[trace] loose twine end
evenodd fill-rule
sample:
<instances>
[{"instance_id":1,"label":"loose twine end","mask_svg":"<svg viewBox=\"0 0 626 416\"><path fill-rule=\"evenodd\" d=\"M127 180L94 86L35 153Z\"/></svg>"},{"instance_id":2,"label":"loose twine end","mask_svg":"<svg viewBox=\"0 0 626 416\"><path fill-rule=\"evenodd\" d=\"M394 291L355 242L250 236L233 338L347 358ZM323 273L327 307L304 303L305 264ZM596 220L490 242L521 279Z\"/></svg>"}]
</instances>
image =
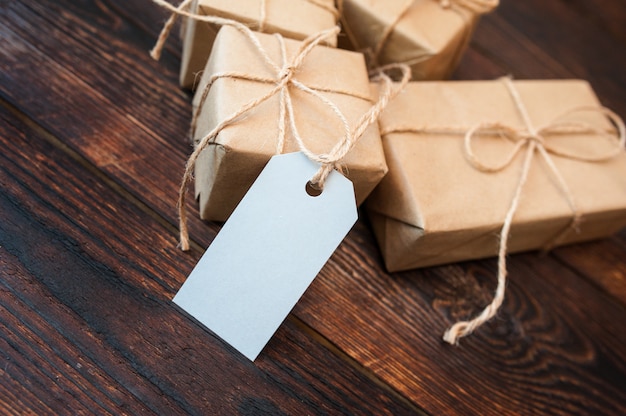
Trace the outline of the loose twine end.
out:
<instances>
[{"instance_id":1,"label":"loose twine end","mask_svg":"<svg viewBox=\"0 0 626 416\"><path fill-rule=\"evenodd\" d=\"M502 231L501 238L498 262L498 282L494 297L490 304L484 308L480 314L471 320L457 322L444 332L443 340L452 345L458 345L460 339L471 334L479 327L494 317L504 301L507 274L506 261L507 243L511 221L516 208L517 202L514 202Z\"/></svg>"},{"instance_id":2,"label":"loose twine end","mask_svg":"<svg viewBox=\"0 0 626 416\"><path fill-rule=\"evenodd\" d=\"M187 231L183 232L181 229L179 236L179 243L178 247L183 251L189 251L190 247L190 245Z\"/></svg>"},{"instance_id":3,"label":"loose twine end","mask_svg":"<svg viewBox=\"0 0 626 416\"><path fill-rule=\"evenodd\" d=\"M350 150L369 126L374 123L391 98L397 94L406 84L410 75L408 66L401 87L394 91L390 86L391 82L387 77L386 87L379 98L361 118L352 130L345 116L335 104L318 92L296 80L294 76L308 54L319 44L329 37L337 34L340 29L336 27L314 34L303 41L300 48L290 61L287 60L283 37L275 35L281 50L281 65L277 64L267 53L251 30L240 23L227 19L196 15L182 10L186 6L187 0L176 9L163 0L153 0L156 4L161 4L176 15L182 15L196 20L207 21L221 25L228 25L236 29L250 41L262 59L276 74L276 79L267 79L258 76L234 73L217 74L221 77L243 78L255 81L273 84L273 88L263 96L252 100L221 122L210 132L202 137L197 143L194 150L188 160L180 188L178 201L180 241L179 247L183 250L189 250L189 242L185 196L193 177L196 160L204 149L211 145L221 130L234 123L245 114L277 94L280 98L279 132L285 130L288 125L299 148L309 159L322 165L319 172L312 181L314 186L322 188L331 171ZM325 104L339 119L343 127L344 135L328 154L315 154L308 149L297 130L289 88L294 88L304 92ZM362 99L370 99L347 91L335 91ZM162 41L158 41L153 52L157 57ZM167 36L168 30L164 29L161 36L164 40ZM195 129L195 124L192 120L192 133ZM278 143L282 143L279 133ZM278 152L283 148L280 144ZM205 91L209 90L210 82Z\"/></svg>"},{"instance_id":4,"label":"loose twine end","mask_svg":"<svg viewBox=\"0 0 626 416\"><path fill-rule=\"evenodd\" d=\"M188 251L190 248L190 244L188 228L187 223L187 212L185 209L181 209L185 203L185 198L184 194L179 194L178 206L179 218L179 242L178 247L183 251ZM185 188L187 187L190 180L187 176L187 171L185 174L183 181Z\"/></svg>"},{"instance_id":5,"label":"loose twine end","mask_svg":"<svg viewBox=\"0 0 626 416\"><path fill-rule=\"evenodd\" d=\"M165 43L179 15L178 12L186 11L193 0L183 0L167 20L162 29L154 46L149 53L152 58L157 61L160 60ZM157 4L163 6L165 2L158 0L152 0ZM172 7L168 3L167 6Z\"/></svg>"},{"instance_id":6,"label":"loose twine end","mask_svg":"<svg viewBox=\"0 0 626 416\"><path fill-rule=\"evenodd\" d=\"M459 339L464 336L468 335L474 330L468 331L468 326L466 322L458 322L452 326L452 327L445 331L443 338L444 341L452 345L457 346L459 345Z\"/></svg>"},{"instance_id":7,"label":"loose twine end","mask_svg":"<svg viewBox=\"0 0 626 416\"><path fill-rule=\"evenodd\" d=\"M563 177L550 156L552 154L569 159L587 162L600 162L611 159L621 153L626 142L626 128L622 120L610 110L602 107L588 108L584 107L576 108L565 114L583 111L594 111L605 115L617 127L617 133L606 136L616 145L606 154L596 156L580 155L548 144L544 136L563 124L556 121L541 128L535 128L517 90L510 78L502 78L526 127L526 131L517 132L513 129L495 124L484 123L470 129L465 133L464 148L466 160L478 170L489 173L501 171L510 165L519 152L526 148L525 155L515 192L501 229L498 256L498 284L493 300L479 315L471 320L457 322L444 333L443 340L453 345L458 345L459 339L470 334L476 329L494 316L503 302L507 272L506 262L507 246L511 226L522 196L522 190L527 180L533 157L536 154L543 159L549 171L555 179L558 187L572 210L572 219L568 227L552 239L544 249L549 249L559 243L570 230L578 231L582 215ZM496 137L513 138L516 143L509 155L499 164L491 165L481 162L473 150L472 143L477 134L486 133L492 128L501 133ZM577 123L580 132L588 133L589 131L604 135L601 130L582 123Z\"/></svg>"},{"instance_id":8,"label":"loose twine end","mask_svg":"<svg viewBox=\"0 0 626 416\"><path fill-rule=\"evenodd\" d=\"M476 317L468 321L459 321L446 330L443 336L444 341L452 345L458 345L460 339L473 333L473 331L495 316L504 300L504 295L506 284L506 264L504 258L506 254L506 242L503 242L504 246L502 246L498 263L498 283L494 297L491 303ZM508 236L502 236L505 238Z\"/></svg>"},{"instance_id":9,"label":"loose twine end","mask_svg":"<svg viewBox=\"0 0 626 416\"><path fill-rule=\"evenodd\" d=\"M157 45L154 46L149 52L150 57L154 60L156 61L160 60L161 56L162 46L157 47Z\"/></svg>"}]
</instances>

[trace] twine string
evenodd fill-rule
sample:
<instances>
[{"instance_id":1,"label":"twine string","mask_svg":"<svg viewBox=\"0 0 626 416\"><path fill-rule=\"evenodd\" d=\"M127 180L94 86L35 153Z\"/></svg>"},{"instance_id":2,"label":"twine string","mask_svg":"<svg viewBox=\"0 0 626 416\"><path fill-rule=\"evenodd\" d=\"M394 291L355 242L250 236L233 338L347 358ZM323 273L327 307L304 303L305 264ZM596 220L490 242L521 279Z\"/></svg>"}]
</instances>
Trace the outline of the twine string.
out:
<instances>
[{"instance_id":1,"label":"twine string","mask_svg":"<svg viewBox=\"0 0 626 416\"><path fill-rule=\"evenodd\" d=\"M472 167L487 173L496 173L508 168L523 151L524 157L514 194L504 219L499 238L497 286L492 302L473 320L456 322L445 333L443 339L450 344L457 344L459 339L468 335L495 315L503 302L506 284L507 271L506 262L507 247L513 220L518 208L534 155L538 154L548 168L548 173L554 177L557 187L567 202L572 213L570 224L547 243L544 249L548 249L557 244L572 229L577 230L582 215L565 180L553 160L553 156L588 163L596 163L608 161L623 153L626 142L626 127L622 119L615 113L606 107L592 106L581 106L570 109L542 127L535 128L519 94L510 78L502 78L517 110L525 125L524 129L515 128L499 123L483 123L469 128L463 127L456 128L447 126L398 126L384 127L381 131L382 136L395 133L458 135L464 136L463 149L465 158ZM594 139L605 139L610 146L608 150L595 154L591 154L551 143L546 137L573 134L593 135ZM482 160L474 150L473 145L480 136L491 136L513 142L512 148L500 161L488 163ZM610 121L615 129L607 130L593 125L588 122L569 121L573 116L583 113L591 113L603 115Z\"/></svg>"},{"instance_id":2,"label":"twine string","mask_svg":"<svg viewBox=\"0 0 626 416\"><path fill-rule=\"evenodd\" d=\"M286 90L284 88L280 90L279 103L278 135L277 140L276 152L280 154L283 152L286 140L286 126L287 102L288 98ZM287 65L287 55L286 46L281 37L277 36L280 46L280 50L282 67L285 68Z\"/></svg>"},{"instance_id":3,"label":"twine string","mask_svg":"<svg viewBox=\"0 0 626 416\"><path fill-rule=\"evenodd\" d=\"M371 102L369 96L360 96L353 92L340 89L312 88L295 79L294 76L313 49L327 39L338 34L340 29L336 27L313 34L300 43L299 48L291 59L287 59L286 47L282 36L278 34L273 35L279 44L280 56L280 65L273 61L256 36L247 26L235 21L190 13L181 6L175 7L162 0L152 0L174 13L195 19L234 27L249 40L258 54L276 76L272 78L236 72L227 72L215 74L209 79L203 91L191 124L191 133L195 136L199 115L207 99L210 87L217 80L223 78L232 78L267 83L273 86L264 94L246 103L197 141L195 148L187 161L179 190L178 200L180 243L181 250L189 250L189 240L187 223L186 194L192 180L196 162L203 150L213 143L221 131L234 123L247 113L277 95L279 99L279 113L277 147L276 152L282 152L285 144L287 128L289 128L298 147L309 159L320 164L320 169L311 182L320 189L323 189L324 182L331 171L355 144L368 126L375 122L386 105L408 82L410 76L408 68L400 65L395 67L400 69L404 75L398 89L390 89L391 80L384 72L392 68L381 68L375 78L384 80L381 94L378 100L358 121L354 128L350 127L346 117L334 103L323 95L322 91L348 95ZM296 126L293 104L289 88L294 88L318 100L334 114L342 126L343 135L328 154L316 154L307 147Z\"/></svg>"},{"instance_id":4,"label":"twine string","mask_svg":"<svg viewBox=\"0 0 626 416\"><path fill-rule=\"evenodd\" d=\"M350 135L348 140L339 141L329 153L320 157L322 165L318 171L311 180L311 184L318 189L323 189L324 182L334 167L339 168L337 163L345 157L365 131L370 125L377 121L381 114L387 106L404 88L409 82L411 77L410 68L403 64L390 64L376 69L370 74L371 80L380 84L379 99L367 112L363 114L356 124ZM390 71L400 71L400 79L396 85L386 73Z\"/></svg>"},{"instance_id":5,"label":"twine string","mask_svg":"<svg viewBox=\"0 0 626 416\"><path fill-rule=\"evenodd\" d=\"M415 3L415 0L406 0L399 12L391 23L386 27L376 45L371 53L371 59L374 66L379 65L380 56L385 48L390 37L398 25L406 16ZM477 14L484 14L494 9L499 4L499 0L437 0L442 8L457 11L460 9L465 9ZM430 54L425 54L422 56L417 57L406 63L412 65L423 61L430 57ZM340 3L339 10L343 10L343 0ZM468 36L470 30L466 30Z\"/></svg>"},{"instance_id":6,"label":"twine string","mask_svg":"<svg viewBox=\"0 0 626 416\"><path fill-rule=\"evenodd\" d=\"M189 6L193 0L183 0L176 9L178 12L172 12L171 14L165 23L158 37L154 47L150 50L150 55L153 59L158 60L160 59L164 45L177 19L182 11L187 11ZM156 4L162 5L159 1L155 1Z\"/></svg>"},{"instance_id":7,"label":"twine string","mask_svg":"<svg viewBox=\"0 0 626 416\"><path fill-rule=\"evenodd\" d=\"M445 332L443 337L444 341L454 345L457 344L459 339L470 334L477 328L490 319L496 314L503 302L506 284L507 269L506 264L507 245L512 222L522 196L522 190L527 180L530 167L537 144L536 140L529 140L520 175L513 199L505 217L504 223L500 233L500 237L498 253L498 264L497 285L494 297L491 303L485 307L481 313L470 321L460 321L456 323Z\"/></svg>"},{"instance_id":8,"label":"twine string","mask_svg":"<svg viewBox=\"0 0 626 416\"><path fill-rule=\"evenodd\" d=\"M242 116L278 94L284 103L285 112L288 118L291 113L289 109L289 94L286 87L291 84L294 73L314 47L328 37L338 33L339 27L323 31L304 40L299 50L292 62L286 62L281 66L276 65L269 56L250 29L238 23L232 25L243 33L257 48L255 49L275 71L277 78L271 82L275 85L269 91L260 97L251 100L221 122L199 140L194 150L187 161L180 188L178 200L180 243L181 249L185 251L189 249L189 240L187 223L186 200L186 194L193 178L193 173L197 159L201 153L211 144L222 130L235 122ZM198 116L210 89L211 81L202 93L200 102L192 121L192 129L196 129ZM256 81L265 79L245 74L236 73L234 77ZM234 74L223 73L211 78L214 82L218 78L229 77ZM283 41L281 35L275 35L281 44L281 51L284 50ZM314 154L306 149L308 154ZM281 129L279 124L279 135Z\"/></svg>"},{"instance_id":9,"label":"twine string","mask_svg":"<svg viewBox=\"0 0 626 416\"><path fill-rule=\"evenodd\" d=\"M563 157L568 157L575 154L548 145L543 135L563 123L553 123L541 128L535 128L530 118L527 110L518 92L510 78L503 78L504 82L525 125L526 131L516 133L514 137L516 144L510 154L505 158L504 162L497 165L489 165L482 162L472 149L472 142L481 128L470 129L466 134L464 140L464 148L467 159L477 169L487 172L496 172L505 168L510 165L521 150L526 147L525 155L515 193L508 210L500 234L498 257L498 264L497 285L494 297L491 303L485 307L479 315L468 321L460 321L451 326L445 333L443 339L450 344L457 344L459 339L470 334L477 328L495 316L504 299L507 272L506 261L507 247L512 223L522 197L522 192L530 171L533 156L537 153L545 162L556 181L557 185L567 202L572 212L572 218L568 227L552 239L551 245L555 245L555 240L560 240L571 228L576 228L582 215L565 180L552 159L550 152ZM585 155L578 155L573 159L589 162L595 162L604 161L614 157L622 151L626 137L623 121L613 113L603 108L595 110L608 115L618 129L617 140L613 137L616 146L605 154L595 157L589 157ZM591 131L597 132L601 130L584 123L575 123L580 126L585 127L584 131ZM507 128L506 132L510 134L512 130Z\"/></svg>"},{"instance_id":10,"label":"twine string","mask_svg":"<svg viewBox=\"0 0 626 416\"><path fill-rule=\"evenodd\" d=\"M378 65L379 61L380 55L386 45L389 38L399 23L406 15L415 2L414 0L406 0L400 12L396 16L392 23L386 27L381 36L372 53L372 58L373 65Z\"/></svg>"},{"instance_id":11,"label":"twine string","mask_svg":"<svg viewBox=\"0 0 626 416\"><path fill-rule=\"evenodd\" d=\"M171 13L169 17L166 21L160 33L154 46L150 52L150 56L156 60L160 59L164 46L177 19L181 16L203 22L210 23L220 26L228 25L233 27L235 23L246 26L231 19L222 18L214 16L203 15L189 12L189 7L193 0L184 0L176 7L164 0L151 0L157 5L167 9ZM259 17L257 20L257 30L262 32L266 29L267 17L267 0L260 0L259 9ZM304 0L315 6L332 14L336 22L339 16L338 10L334 7L320 0Z\"/></svg>"}]
</instances>

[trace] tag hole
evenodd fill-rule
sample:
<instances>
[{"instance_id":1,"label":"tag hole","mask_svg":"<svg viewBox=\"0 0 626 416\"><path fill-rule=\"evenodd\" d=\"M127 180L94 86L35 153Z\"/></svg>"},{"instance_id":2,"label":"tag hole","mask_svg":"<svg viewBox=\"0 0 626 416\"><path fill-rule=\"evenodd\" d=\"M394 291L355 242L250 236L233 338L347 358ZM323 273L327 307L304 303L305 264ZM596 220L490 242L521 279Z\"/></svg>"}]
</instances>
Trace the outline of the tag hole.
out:
<instances>
[{"instance_id":1,"label":"tag hole","mask_svg":"<svg viewBox=\"0 0 626 416\"><path fill-rule=\"evenodd\" d=\"M311 183L309 180L306 184L305 189L308 195L315 197L321 195L322 191L322 189L320 189L316 186Z\"/></svg>"}]
</instances>

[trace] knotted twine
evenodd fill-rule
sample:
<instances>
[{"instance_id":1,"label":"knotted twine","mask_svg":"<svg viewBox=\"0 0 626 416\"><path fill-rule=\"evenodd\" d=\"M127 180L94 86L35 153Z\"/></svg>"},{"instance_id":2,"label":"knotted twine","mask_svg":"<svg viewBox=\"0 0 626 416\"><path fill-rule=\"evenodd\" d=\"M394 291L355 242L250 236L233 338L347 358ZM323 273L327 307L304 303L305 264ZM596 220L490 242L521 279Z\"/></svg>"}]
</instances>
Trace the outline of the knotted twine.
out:
<instances>
[{"instance_id":1,"label":"knotted twine","mask_svg":"<svg viewBox=\"0 0 626 416\"><path fill-rule=\"evenodd\" d=\"M391 65L379 68L371 76L371 80L381 84L379 98L361 117L352 128L345 116L335 104L319 92L330 92L344 94L370 101L370 97L360 97L351 92L308 87L293 77L310 52L324 40L339 33L339 26L310 36L301 42L296 54L288 61L284 39L280 34L273 35L279 43L281 55L281 65L275 64L252 31L244 25L233 20L194 14L184 10L186 6L185 1L177 8L162 0L152 0L156 3L168 9L173 13L201 21L230 26L236 29L249 40L264 62L276 75L275 80L249 74L234 72L214 74L203 91L199 106L192 120L192 131L196 128L198 115L213 82L221 78L233 78L272 84L273 88L264 95L248 102L235 112L221 122L197 142L194 150L187 161L179 192L178 202L180 242L181 249L185 251L189 249L189 241L185 201L187 191L192 180L195 164L202 151L215 142L218 135L223 129L235 123L244 115L276 95L279 95L279 109L277 153L281 153L284 146L287 128L289 127L299 149L304 154L312 161L321 165L310 181L313 187L322 191L326 180L331 171L336 168L340 169L340 162L352 148L368 127L376 121L386 106L404 87L410 80L410 69L404 65ZM298 131L289 87L295 88L321 101L339 120L343 128L343 136L328 153L318 154L308 149ZM394 87L392 80L385 72L398 69L401 73L401 81Z\"/></svg>"},{"instance_id":2,"label":"knotted twine","mask_svg":"<svg viewBox=\"0 0 626 416\"><path fill-rule=\"evenodd\" d=\"M498 123L482 123L468 129L442 128L412 128L394 127L381 131L381 135L393 133L459 134L464 136L463 149L465 158L474 168L487 173L496 173L508 168L525 148L523 162L514 195L507 212L499 236L497 284L493 300L479 315L468 321L460 321L451 326L444 334L443 340L451 344L458 344L459 339L470 334L476 329L493 317L503 303L507 273L506 261L507 247L511 226L522 196L522 192L530 171L531 163L535 155L539 155L556 181L557 186L567 202L572 213L570 224L561 232L550 240L544 249L549 249L558 243L569 231L578 227L582 214L577 206L566 182L554 162L551 155L573 160L590 163L600 163L614 158L624 151L626 140L626 128L622 119L608 108L595 106L576 107L562 114L543 126L535 127L519 94L510 78L502 78L503 81L524 124L525 129L518 129ZM547 136L559 134L595 134L607 139L613 146L611 150L597 156L583 154L553 145L546 140ZM485 162L474 152L473 143L481 135L488 135L512 141L514 145L510 153L506 155L500 163L494 165ZM574 114L584 112L594 112L606 116L616 127L617 131L607 132L586 122L560 121Z\"/></svg>"},{"instance_id":3,"label":"knotted twine","mask_svg":"<svg viewBox=\"0 0 626 416\"><path fill-rule=\"evenodd\" d=\"M162 29L155 45L150 52L151 57L157 60L160 58L164 45L178 17L182 15L193 19L221 25L227 24L223 21L231 19L222 19L214 16L211 20L198 19L202 15L190 13L190 6L193 0L184 0L175 8L170 4L162 0L153 0L154 3L166 8L172 12ZM256 23L255 29L260 32L264 32L267 18L267 2L270 0L259 0L259 17ZM336 8L329 5L321 0L303 0L330 13L336 20L339 14Z\"/></svg>"},{"instance_id":4,"label":"knotted twine","mask_svg":"<svg viewBox=\"0 0 626 416\"><path fill-rule=\"evenodd\" d=\"M439 2L442 8L449 9L458 13L465 20L465 15L460 11L464 9L476 14L484 14L489 12L498 6L500 0L433 0ZM374 67L379 65L380 55L384 49L389 38L396 28L399 23L404 19L417 0L406 0L400 11L390 25L385 28L373 51L369 51L368 55ZM425 54L409 61L403 62L404 64L413 65L424 61L433 55ZM466 43L471 32L466 23L466 27L464 36L465 40L460 44L462 45ZM338 0L338 6L339 14L343 16L343 4L344 0Z\"/></svg>"}]
</instances>

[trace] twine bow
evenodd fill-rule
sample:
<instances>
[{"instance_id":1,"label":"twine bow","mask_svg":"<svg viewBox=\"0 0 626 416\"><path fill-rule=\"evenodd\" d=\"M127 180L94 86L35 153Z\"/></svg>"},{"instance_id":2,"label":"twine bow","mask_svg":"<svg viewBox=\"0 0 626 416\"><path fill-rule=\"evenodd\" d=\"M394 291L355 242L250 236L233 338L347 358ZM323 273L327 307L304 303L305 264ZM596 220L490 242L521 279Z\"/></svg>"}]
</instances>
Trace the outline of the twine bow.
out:
<instances>
[{"instance_id":1,"label":"twine bow","mask_svg":"<svg viewBox=\"0 0 626 416\"><path fill-rule=\"evenodd\" d=\"M511 225L521 199L523 188L526 182L534 155L538 154L543 160L554 177L572 212L572 219L569 226L553 239L550 246L554 245L571 229L577 227L582 215L563 177L556 166L551 155L584 162L595 163L606 161L615 157L623 151L626 140L626 129L622 120L612 111L603 107L579 107L569 111L543 127L535 128L521 99L518 92L509 78L504 78L504 82L527 129L522 131L496 123L487 123L476 126L467 131L464 138L464 153L469 163L478 170L491 173L498 172L508 167L520 153L524 151L524 158L516 189L501 230L498 254L498 282L493 300L479 315L471 320L458 322L448 329L442 339L451 344L457 344L459 339L470 334L477 328L494 316L503 302L507 275L506 260L507 246ZM598 134L608 140L615 146L609 151L596 157L551 145L547 137L552 134L566 134L568 133L583 133ZM481 160L473 149L473 142L482 134L493 134L511 140L515 143L510 153L498 164L489 164ZM618 130L615 136L603 130L586 123L578 122L559 121L572 114L586 111L596 112L604 115L611 120Z\"/></svg>"},{"instance_id":2,"label":"twine bow","mask_svg":"<svg viewBox=\"0 0 626 416\"><path fill-rule=\"evenodd\" d=\"M322 190L327 177L352 148L368 127L377 120L380 114L387 105L404 87L410 79L410 70L405 65L392 65L380 68L372 75L372 81L381 82L380 97L360 118L352 128L339 107L320 93L325 91L349 95L369 101L370 97L360 97L349 91L314 89L297 80L295 75L311 51L324 40L337 34L341 30L337 27L317 33L304 40L291 60L287 60L287 53L283 37L278 34L273 35L280 45L281 65L275 63L250 29L241 23L231 20L193 14L184 10L185 1L177 8L161 0L152 0L175 13L202 21L215 22L235 28L249 40L264 62L275 75L275 79L237 72L219 73L212 76L202 94L199 106L192 120L192 131L195 131L198 116L212 83L221 78L235 78L267 83L273 86L267 93L246 103L238 110L222 121L198 141L193 152L187 161L178 197L180 244L182 250L189 250L189 242L185 201L188 188L192 180L196 161L202 151L212 144L223 129L233 124L244 115L276 95L279 95L279 107L277 153L282 152L288 127L298 147L309 159L321 165L319 169L310 181L313 186ZM328 153L318 154L309 150L299 133L295 120L290 88L294 88L311 96L323 103L336 117L342 126L343 134L336 144ZM391 80L385 72L394 69L400 70L403 79L395 89Z\"/></svg>"}]
</instances>

